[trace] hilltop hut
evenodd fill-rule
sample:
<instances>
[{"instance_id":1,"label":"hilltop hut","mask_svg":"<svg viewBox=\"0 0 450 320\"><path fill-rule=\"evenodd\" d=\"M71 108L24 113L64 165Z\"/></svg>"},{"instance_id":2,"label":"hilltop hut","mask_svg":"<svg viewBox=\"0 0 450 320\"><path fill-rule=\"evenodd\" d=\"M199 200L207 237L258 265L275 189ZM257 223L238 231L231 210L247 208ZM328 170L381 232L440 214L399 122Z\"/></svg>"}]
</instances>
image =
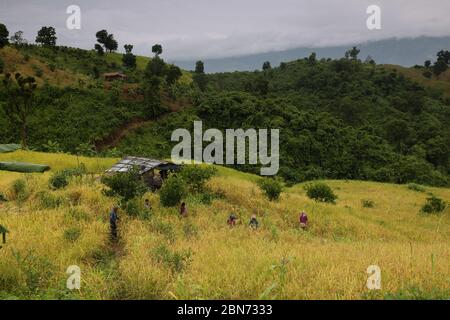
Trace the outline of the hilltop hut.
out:
<instances>
[{"instance_id":1,"label":"hilltop hut","mask_svg":"<svg viewBox=\"0 0 450 320\"><path fill-rule=\"evenodd\" d=\"M110 169L106 170L106 174L113 174L118 173L129 172L132 168L137 167L140 175L143 180L150 189L155 190L160 188L163 182L167 177L170 172L175 172L180 170L181 166L168 161L159 160L155 159L140 157L127 156L111 167Z\"/></svg>"},{"instance_id":2,"label":"hilltop hut","mask_svg":"<svg viewBox=\"0 0 450 320\"><path fill-rule=\"evenodd\" d=\"M128 77L124 74L119 72L113 72L111 73L107 73L103 74L105 81L123 80L124 80Z\"/></svg>"}]
</instances>

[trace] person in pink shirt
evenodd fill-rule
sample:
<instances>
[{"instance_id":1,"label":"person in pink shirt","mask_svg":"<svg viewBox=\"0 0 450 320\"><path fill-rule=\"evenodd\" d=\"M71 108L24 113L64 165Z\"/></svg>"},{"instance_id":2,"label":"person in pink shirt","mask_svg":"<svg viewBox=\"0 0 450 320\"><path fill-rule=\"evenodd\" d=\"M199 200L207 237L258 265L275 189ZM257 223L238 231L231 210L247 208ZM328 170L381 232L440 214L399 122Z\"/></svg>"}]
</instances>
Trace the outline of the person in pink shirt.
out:
<instances>
[{"instance_id":1,"label":"person in pink shirt","mask_svg":"<svg viewBox=\"0 0 450 320\"><path fill-rule=\"evenodd\" d=\"M307 214L303 211L302 211L299 218L300 227L304 230L307 229L308 225L308 219Z\"/></svg>"}]
</instances>

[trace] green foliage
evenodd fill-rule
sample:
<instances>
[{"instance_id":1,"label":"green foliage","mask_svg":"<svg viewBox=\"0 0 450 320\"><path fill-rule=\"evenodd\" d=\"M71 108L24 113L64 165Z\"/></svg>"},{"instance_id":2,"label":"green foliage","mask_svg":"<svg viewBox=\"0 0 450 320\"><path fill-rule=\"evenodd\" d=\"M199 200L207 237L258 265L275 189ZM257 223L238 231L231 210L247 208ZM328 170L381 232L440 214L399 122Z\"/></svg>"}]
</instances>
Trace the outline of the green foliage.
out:
<instances>
[{"instance_id":1,"label":"green foliage","mask_svg":"<svg viewBox=\"0 0 450 320\"><path fill-rule=\"evenodd\" d=\"M373 208L375 205L374 201L369 199L364 199L361 201L362 207L367 208Z\"/></svg>"},{"instance_id":2,"label":"green foliage","mask_svg":"<svg viewBox=\"0 0 450 320\"><path fill-rule=\"evenodd\" d=\"M69 241L74 242L81 236L81 232L80 228L76 227L73 227L69 228L64 231L64 236L63 234L64 239Z\"/></svg>"},{"instance_id":3,"label":"green foliage","mask_svg":"<svg viewBox=\"0 0 450 320\"><path fill-rule=\"evenodd\" d=\"M13 197L17 202L22 203L30 196L30 193L26 180L22 179L18 179L12 182L12 191Z\"/></svg>"},{"instance_id":4,"label":"green foliage","mask_svg":"<svg viewBox=\"0 0 450 320\"><path fill-rule=\"evenodd\" d=\"M179 174L184 181L188 187L188 191L193 193L197 193L205 191L205 185L207 181L215 175L216 175L217 171L215 167L208 165L184 165L181 170Z\"/></svg>"},{"instance_id":5,"label":"green foliage","mask_svg":"<svg viewBox=\"0 0 450 320\"><path fill-rule=\"evenodd\" d=\"M172 174L165 180L160 190L159 191L161 204L166 207L171 207L175 206L180 203L182 199L186 194L186 183L183 178L179 175Z\"/></svg>"},{"instance_id":6,"label":"green foliage","mask_svg":"<svg viewBox=\"0 0 450 320\"><path fill-rule=\"evenodd\" d=\"M0 58L0 74L3 73L5 65L4 61Z\"/></svg>"},{"instance_id":7,"label":"green foliage","mask_svg":"<svg viewBox=\"0 0 450 320\"><path fill-rule=\"evenodd\" d=\"M258 185L259 187L270 201L274 201L279 199L280 195L283 190L284 184L281 178L277 177L275 178L262 178L258 180Z\"/></svg>"},{"instance_id":8,"label":"green foliage","mask_svg":"<svg viewBox=\"0 0 450 320\"><path fill-rule=\"evenodd\" d=\"M7 28L4 24L0 23L0 49L9 44L9 32Z\"/></svg>"},{"instance_id":9,"label":"green foliage","mask_svg":"<svg viewBox=\"0 0 450 320\"><path fill-rule=\"evenodd\" d=\"M430 196L432 197L427 198L427 201L423 206L421 210L424 213L431 214L436 213L440 213L444 211L446 207L446 202L441 199L435 196Z\"/></svg>"},{"instance_id":10,"label":"green foliage","mask_svg":"<svg viewBox=\"0 0 450 320\"><path fill-rule=\"evenodd\" d=\"M63 170L59 172L57 172L52 175L49 180L49 186L53 189L60 189L64 188L69 184L68 177Z\"/></svg>"},{"instance_id":11,"label":"green foliage","mask_svg":"<svg viewBox=\"0 0 450 320\"><path fill-rule=\"evenodd\" d=\"M59 207L64 204L63 198L57 195L54 195L47 191L41 191L37 193L37 197L39 200L40 206L44 209L54 209Z\"/></svg>"},{"instance_id":12,"label":"green foliage","mask_svg":"<svg viewBox=\"0 0 450 320\"><path fill-rule=\"evenodd\" d=\"M426 190L423 186L413 183L409 183L408 185L408 189L413 191L420 192L425 192Z\"/></svg>"},{"instance_id":13,"label":"green foliage","mask_svg":"<svg viewBox=\"0 0 450 320\"><path fill-rule=\"evenodd\" d=\"M55 46L57 38L55 29L52 27L43 26L38 32L35 42L44 46Z\"/></svg>"},{"instance_id":14,"label":"green foliage","mask_svg":"<svg viewBox=\"0 0 450 320\"><path fill-rule=\"evenodd\" d=\"M69 179L73 177L79 177L83 176L86 172L86 168L82 163L81 165L75 168L71 168L62 170L55 173L50 177L49 182L49 187L52 189L61 189L66 187L69 183Z\"/></svg>"},{"instance_id":15,"label":"green foliage","mask_svg":"<svg viewBox=\"0 0 450 320\"><path fill-rule=\"evenodd\" d=\"M316 201L330 203L335 203L337 197L334 193L332 189L327 184L320 182L315 182L317 183L312 183L305 185L305 187L306 193L309 198L314 200Z\"/></svg>"},{"instance_id":16,"label":"green foliage","mask_svg":"<svg viewBox=\"0 0 450 320\"><path fill-rule=\"evenodd\" d=\"M191 260L192 253L189 251L172 251L164 245L160 245L153 250L153 256L156 261L163 264L169 268L174 273L180 273L184 271L188 266Z\"/></svg>"},{"instance_id":17,"label":"green foliage","mask_svg":"<svg viewBox=\"0 0 450 320\"><path fill-rule=\"evenodd\" d=\"M134 198L142 196L147 190L147 188L141 178L139 173L139 169L135 167L128 172L122 173L116 173L112 175L107 175L103 176L101 180L109 189L104 190L104 192L107 196L116 197L120 197L122 201L126 202Z\"/></svg>"}]
</instances>

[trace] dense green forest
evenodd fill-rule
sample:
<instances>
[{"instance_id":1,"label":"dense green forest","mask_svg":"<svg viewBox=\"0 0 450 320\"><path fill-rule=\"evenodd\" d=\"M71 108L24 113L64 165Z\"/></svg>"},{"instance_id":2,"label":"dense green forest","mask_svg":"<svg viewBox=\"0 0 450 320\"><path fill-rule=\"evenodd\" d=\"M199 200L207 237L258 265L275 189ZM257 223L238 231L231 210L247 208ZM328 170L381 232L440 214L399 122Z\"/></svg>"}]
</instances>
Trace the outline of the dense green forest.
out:
<instances>
[{"instance_id":1,"label":"dense green forest","mask_svg":"<svg viewBox=\"0 0 450 320\"><path fill-rule=\"evenodd\" d=\"M450 161L450 102L438 89L423 86L391 68L376 65L374 61L361 62L356 48L350 50L340 59L316 59L315 55L273 67L267 61L261 71L205 74L203 63L198 61L194 72L185 72L161 59L162 48L159 44L152 47L152 58L135 57L132 53L132 45L125 45L126 54L110 53L118 47L104 44L109 35L102 31L97 34L98 44L91 51L57 46L53 43L40 45L19 44L7 45L0 50L0 60L2 84L0 88L0 142L21 142L29 148L37 150L90 154L98 153L97 143L113 134L121 127L137 119L149 122L129 134L110 150L101 150L102 154L129 154L168 158L173 145L170 141L171 132L178 127L192 130L192 120L202 120L205 127L222 129L231 128L280 128L280 175L290 183L320 178L355 179L402 183L411 182L441 186L449 185ZM120 71L127 75L126 81L105 82L102 73ZM74 77L70 82L54 82L58 71ZM238 166L237 169L257 172L257 166ZM170 104L182 105L177 112L169 113ZM17 72L30 69L33 75L17 76ZM448 54L439 62L448 65Z\"/></svg>"}]
</instances>

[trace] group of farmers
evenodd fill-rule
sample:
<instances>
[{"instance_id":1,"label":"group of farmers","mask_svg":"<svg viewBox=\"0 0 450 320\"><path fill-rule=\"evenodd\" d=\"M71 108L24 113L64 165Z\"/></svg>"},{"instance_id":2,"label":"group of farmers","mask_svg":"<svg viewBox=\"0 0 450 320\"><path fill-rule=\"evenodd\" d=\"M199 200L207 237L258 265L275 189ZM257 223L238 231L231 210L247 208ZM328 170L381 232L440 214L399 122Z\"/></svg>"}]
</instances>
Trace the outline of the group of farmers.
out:
<instances>
[{"instance_id":1,"label":"group of farmers","mask_svg":"<svg viewBox=\"0 0 450 320\"><path fill-rule=\"evenodd\" d=\"M110 214L110 230L112 239L117 239L117 221L119 220L118 213L118 207L114 206ZM299 227L305 231L308 227L308 217L305 211L301 211L299 218ZM254 230L259 229L259 222L257 218L256 214L253 214L249 222L249 227ZM236 215L232 213L227 219L227 223L230 227L234 227L237 223L238 219ZM185 201L180 206L179 212L181 217L188 217L188 212ZM147 210L151 210L151 204L149 199L145 199L144 206Z\"/></svg>"}]
</instances>

